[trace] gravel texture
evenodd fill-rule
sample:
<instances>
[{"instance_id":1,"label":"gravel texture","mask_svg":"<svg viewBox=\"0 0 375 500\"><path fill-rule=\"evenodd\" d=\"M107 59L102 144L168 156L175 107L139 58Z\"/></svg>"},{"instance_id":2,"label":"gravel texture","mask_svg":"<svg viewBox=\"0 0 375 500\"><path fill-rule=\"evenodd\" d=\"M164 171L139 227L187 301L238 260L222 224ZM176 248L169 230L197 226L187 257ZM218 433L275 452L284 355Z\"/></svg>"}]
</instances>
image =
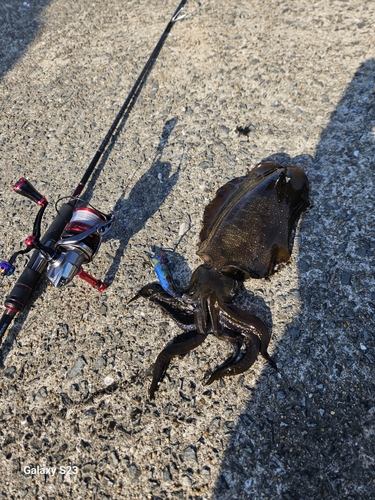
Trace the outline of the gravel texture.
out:
<instances>
[{"instance_id":1,"label":"gravel texture","mask_svg":"<svg viewBox=\"0 0 375 500\"><path fill-rule=\"evenodd\" d=\"M118 221L88 271L112 284L101 296L79 279L61 290L42 283L29 306L13 325L2 345L0 381L0 499L220 499L375 499L375 360L374 289L375 239L374 190L375 64L374 4L373 0L261 1L188 0L184 18L174 26L131 112L89 186L88 199L104 212L114 211ZM4 183L0 192L1 256L7 259L31 231L36 207L13 192L10 186L24 174L53 202L73 191L178 4L172 0L136 1L9 0L0 4L0 172ZM294 162L304 167L310 180L312 205L299 224L291 263L269 279L247 281L236 300L241 306L257 313L273 329L269 350L281 370L279 375L260 358L246 374L202 386L203 376L228 354L228 346L213 337L187 356L173 361L154 401L147 399L152 365L161 348L180 331L158 308L144 301L127 304L139 287L155 279L143 253L153 245L173 251L167 256L178 285L185 287L199 259L195 254L203 209L221 185L270 156L284 163ZM17 275L0 283L0 292L5 299ZM51 202L45 225L55 216ZM54 475L41 473L45 467L56 469Z\"/></svg>"}]
</instances>

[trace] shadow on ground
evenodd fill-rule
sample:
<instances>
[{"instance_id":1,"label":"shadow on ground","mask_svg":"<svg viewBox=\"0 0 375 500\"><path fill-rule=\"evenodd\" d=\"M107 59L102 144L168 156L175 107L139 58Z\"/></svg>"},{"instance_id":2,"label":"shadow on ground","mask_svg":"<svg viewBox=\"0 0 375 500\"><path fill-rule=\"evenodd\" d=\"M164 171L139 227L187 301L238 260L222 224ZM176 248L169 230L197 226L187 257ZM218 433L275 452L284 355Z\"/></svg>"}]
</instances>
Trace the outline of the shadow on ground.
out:
<instances>
[{"instance_id":1,"label":"shadow on ground","mask_svg":"<svg viewBox=\"0 0 375 500\"><path fill-rule=\"evenodd\" d=\"M373 281L375 236L374 227L374 151L375 99L374 94L375 60L368 60L359 67L321 136L314 161L307 170L311 184L313 206L303 219L300 229L300 245L298 259L300 282L301 312L288 326L281 341L274 348L276 360L283 374L279 379L267 365L253 390L249 387L249 399L235 427L229 431L231 435L214 494L215 499L261 499L344 498L348 499L375 498L375 413L374 398L375 394L374 371L375 324L374 320L375 296Z\"/></svg>"},{"instance_id":2,"label":"shadow on ground","mask_svg":"<svg viewBox=\"0 0 375 500\"><path fill-rule=\"evenodd\" d=\"M159 142L154 159L150 168L138 181L131 190L127 198L124 192L117 201L113 210L114 214L116 214L117 222L114 234L111 234L111 239L118 239L120 243L112 263L107 273L104 281L109 284L113 282L126 247L130 239L134 235L144 227L148 219L155 214L177 182L180 173L181 163L173 174L171 174L171 163L162 161L163 151L176 124L178 118L173 118L165 123Z\"/></svg>"},{"instance_id":3,"label":"shadow on ground","mask_svg":"<svg viewBox=\"0 0 375 500\"><path fill-rule=\"evenodd\" d=\"M43 10L52 0L40 0L37 2L31 0L27 2L0 2L0 79L12 68L35 38L42 25L40 18Z\"/></svg>"}]
</instances>

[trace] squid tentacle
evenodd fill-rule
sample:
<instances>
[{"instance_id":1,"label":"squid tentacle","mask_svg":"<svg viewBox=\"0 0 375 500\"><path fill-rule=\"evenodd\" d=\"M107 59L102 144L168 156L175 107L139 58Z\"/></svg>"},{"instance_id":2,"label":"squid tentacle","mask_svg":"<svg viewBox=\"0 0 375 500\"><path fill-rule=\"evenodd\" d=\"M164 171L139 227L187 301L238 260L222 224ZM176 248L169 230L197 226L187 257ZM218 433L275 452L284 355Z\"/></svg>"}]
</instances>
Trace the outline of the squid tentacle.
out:
<instances>
[{"instance_id":1,"label":"squid tentacle","mask_svg":"<svg viewBox=\"0 0 375 500\"><path fill-rule=\"evenodd\" d=\"M245 339L246 348L242 356L241 353L240 348L243 341L233 343L233 352L232 356L222 363L211 375L204 385L209 385L221 377L237 375L246 371L253 365L256 360L260 350L260 339L254 334L253 334Z\"/></svg>"},{"instance_id":2,"label":"squid tentacle","mask_svg":"<svg viewBox=\"0 0 375 500\"><path fill-rule=\"evenodd\" d=\"M221 304L220 308L223 313L223 319L224 323L228 322L232 327L234 326L240 329L241 333L246 337L254 335L254 330L260 341L260 352L263 358L267 360L271 365L271 366L277 370L277 366L274 360L270 356L267 350L271 336L269 330L262 320L253 314L245 310L243 310L232 304Z\"/></svg>"},{"instance_id":3,"label":"squid tentacle","mask_svg":"<svg viewBox=\"0 0 375 500\"><path fill-rule=\"evenodd\" d=\"M205 340L207 335L194 331L189 331L179 335L170 341L164 349L159 354L155 362L153 373L153 377L149 392L150 399L153 399L155 393L158 388L158 386L164 377L167 369L171 360L176 356L182 355L186 354L201 344Z\"/></svg>"},{"instance_id":4,"label":"squid tentacle","mask_svg":"<svg viewBox=\"0 0 375 500\"><path fill-rule=\"evenodd\" d=\"M148 299L161 307L163 311L169 315L177 324L181 328L186 331L191 331L196 329L195 322L195 313L190 305L185 303L182 298L173 297L166 292L159 283L153 282L143 287L128 303L136 300L141 297Z\"/></svg>"}]
</instances>

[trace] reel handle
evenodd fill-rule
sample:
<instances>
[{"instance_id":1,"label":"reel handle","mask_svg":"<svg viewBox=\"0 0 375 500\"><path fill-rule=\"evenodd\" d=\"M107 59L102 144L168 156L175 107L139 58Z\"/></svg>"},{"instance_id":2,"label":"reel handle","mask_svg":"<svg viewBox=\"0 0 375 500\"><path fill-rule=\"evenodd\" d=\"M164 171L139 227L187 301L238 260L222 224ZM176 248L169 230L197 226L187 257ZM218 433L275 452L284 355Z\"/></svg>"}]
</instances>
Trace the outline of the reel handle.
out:
<instances>
[{"instance_id":1,"label":"reel handle","mask_svg":"<svg viewBox=\"0 0 375 500\"><path fill-rule=\"evenodd\" d=\"M13 186L13 190L17 193L29 199L40 206L45 207L48 203L47 199L37 191L29 181L24 177L23 177Z\"/></svg>"},{"instance_id":2,"label":"reel handle","mask_svg":"<svg viewBox=\"0 0 375 500\"><path fill-rule=\"evenodd\" d=\"M85 271L81 268L80 269L76 275L78 277L79 277L88 283L100 292L102 292L107 288L107 284L106 284L100 280L99 280Z\"/></svg>"}]
</instances>

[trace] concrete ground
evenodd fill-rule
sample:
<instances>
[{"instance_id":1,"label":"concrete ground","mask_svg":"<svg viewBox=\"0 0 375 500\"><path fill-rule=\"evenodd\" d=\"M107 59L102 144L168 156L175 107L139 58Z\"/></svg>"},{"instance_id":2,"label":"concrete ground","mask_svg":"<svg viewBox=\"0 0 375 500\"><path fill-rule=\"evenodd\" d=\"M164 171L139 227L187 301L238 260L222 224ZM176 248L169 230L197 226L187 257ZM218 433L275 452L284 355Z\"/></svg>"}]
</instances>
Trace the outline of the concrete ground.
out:
<instances>
[{"instance_id":1,"label":"concrete ground","mask_svg":"<svg viewBox=\"0 0 375 500\"><path fill-rule=\"evenodd\" d=\"M250 499L375 499L375 325L374 252L375 244L374 187L375 65L374 2L370 0L293 1L287 0L187 0L184 19L176 23L131 112L89 186L86 198L103 212L115 212L117 222L88 271L112 284L102 295L78 279L61 290L42 283L30 303L11 328L2 345L0 381L0 498L9 499ZM174 11L176 1L9 0L0 4L0 171L3 182L0 194L0 242L2 258L9 258L31 231L37 208L11 191L12 184L24 175L51 201L45 220L45 228L54 217L54 201L72 193ZM195 253L204 208L221 185L269 157L302 165L310 178L312 206L299 223L291 263L269 279L246 281L235 302L259 315L273 330L269 350L281 370L279 375L260 358L246 374L203 386L203 375L228 355L228 346L213 337L183 359L174 359L154 401L148 399L152 365L163 346L181 330L155 306L143 300L127 305L137 289L155 279L144 252L154 245L172 251L167 257L177 283L186 288L192 270L201 262ZM16 275L0 282L1 297L5 299L27 259L21 257ZM236 133L236 127L249 127L248 135Z\"/></svg>"}]
</instances>

